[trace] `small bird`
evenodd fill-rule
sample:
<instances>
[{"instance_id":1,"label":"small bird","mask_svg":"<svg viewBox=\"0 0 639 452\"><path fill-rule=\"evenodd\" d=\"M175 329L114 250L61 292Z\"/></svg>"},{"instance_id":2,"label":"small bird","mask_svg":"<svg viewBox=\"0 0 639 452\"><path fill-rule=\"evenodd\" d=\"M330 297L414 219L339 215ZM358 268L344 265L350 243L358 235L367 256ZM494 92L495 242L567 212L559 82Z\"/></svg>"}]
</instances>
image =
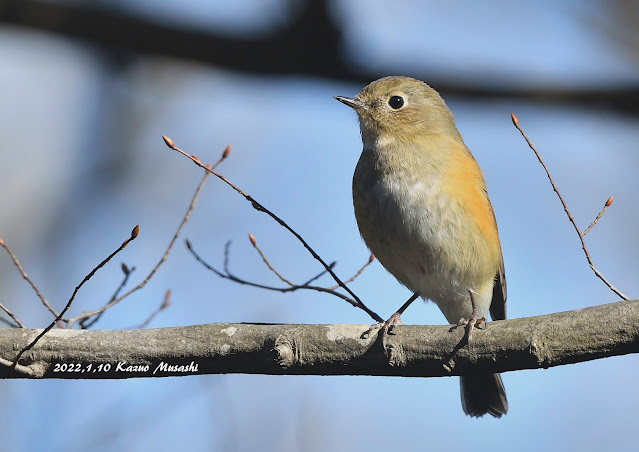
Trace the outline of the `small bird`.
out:
<instances>
[{"instance_id":1,"label":"small bird","mask_svg":"<svg viewBox=\"0 0 639 452\"><path fill-rule=\"evenodd\" d=\"M334 98L355 110L359 120L363 149L355 170L352 183L354 211L360 232L366 244L379 261L396 279L414 293L382 326L383 341L390 326L401 324L400 315L418 296L433 301L451 324L466 325L466 338L470 339L474 324L483 323L489 310L493 320L506 319L506 286L503 260L496 222L481 170L457 130L452 113L438 93L426 83L409 77L391 76L372 82L353 98L338 96ZM478 417L487 413L498 418L509 411L505 391L500 374L463 375L460 380L462 407L467 415Z\"/></svg>"}]
</instances>

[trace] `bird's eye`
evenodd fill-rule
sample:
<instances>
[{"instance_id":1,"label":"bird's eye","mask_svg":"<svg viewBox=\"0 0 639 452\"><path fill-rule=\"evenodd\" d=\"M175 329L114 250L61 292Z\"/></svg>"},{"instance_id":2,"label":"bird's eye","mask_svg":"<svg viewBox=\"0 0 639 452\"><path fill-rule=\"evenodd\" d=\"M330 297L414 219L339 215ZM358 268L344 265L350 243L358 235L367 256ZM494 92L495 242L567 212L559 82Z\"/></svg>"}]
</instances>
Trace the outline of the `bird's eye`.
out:
<instances>
[{"instance_id":1,"label":"bird's eye","mask_svg":"<svg viewBox=\"0 0 639 452\"><path fill-rule=\"evenodd\" d=\"M389 104L391 108L396 109L396 110L401 108L404 104L404 98L400 96L395 95L389 98L388 104Z\"/></svg>"}]
</instances>

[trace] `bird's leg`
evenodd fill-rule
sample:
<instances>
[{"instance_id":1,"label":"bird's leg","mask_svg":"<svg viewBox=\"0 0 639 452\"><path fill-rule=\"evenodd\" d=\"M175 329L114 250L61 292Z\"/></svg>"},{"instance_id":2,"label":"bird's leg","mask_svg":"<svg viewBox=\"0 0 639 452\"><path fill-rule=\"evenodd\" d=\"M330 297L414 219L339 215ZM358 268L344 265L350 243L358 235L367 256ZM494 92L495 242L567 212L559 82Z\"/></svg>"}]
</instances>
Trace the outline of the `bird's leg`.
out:
<instances>
[{"instance_id":1,"label":"bird's leg","mask_svg":"<svg viewBox=\"0 0 639 452\"><path fill-rule=\"evenodd\" d=\"M396 325L401 325L401 315L408 307L414 301L420 296L416 291L395 313L391 315L389 319L384 322L377 323L372 325L367 331L362 334L362 337L366 337L374 330L381 327L382 329L381 333L382 335L382 344L385 351L387 350L387 343L386 339L388 334L393 334L392 328Z\"/></svg>"},{"instance_id":2,"label":"bird's leg","mask_svg":"<svg viewBox=\"0 0 639 452\"><path fill-rule=\"evenodd\" d=\"M451 331L456 328L460 326L465 326L465 334L464 339L467 344L470 340L475 326L479 329L481 325L486 325L486 318L478 316L475 302L473 293L469 288L468 292L469 292L472 309L471 315L469 319L461 318L457 324L451 328Z\"/></svg>"}]
</instances>

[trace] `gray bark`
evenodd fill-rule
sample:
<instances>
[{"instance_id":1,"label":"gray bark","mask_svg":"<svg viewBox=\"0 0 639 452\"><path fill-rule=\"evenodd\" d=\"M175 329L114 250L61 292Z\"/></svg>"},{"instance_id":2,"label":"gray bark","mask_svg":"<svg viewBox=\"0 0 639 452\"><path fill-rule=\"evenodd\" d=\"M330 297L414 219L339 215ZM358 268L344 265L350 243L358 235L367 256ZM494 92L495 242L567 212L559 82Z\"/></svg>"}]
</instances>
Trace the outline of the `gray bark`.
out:
<instances>
[{"instance_id":1,"label":"gray bark","mask_svg":"<svg viewBox=\"0 0 639 452\"><path fill-rule=\"evenodd\" d=\"M463 345L463 327L450 331L450 326L400 325L389 338L389 353L385 354L375 332L368 338L360 338L369 325L217 324L210 324L158 329L100 331L55 329L46 334L35 347L23 355L15 371L10 368L11 361L41 330L12 328L0 330L0 378L90 378L109 379L204 374L238 373L257 374L414 376L429 377L543 368L639 352L639 300L631 300L549 315L490 322L483 329L475 331L469 345Z\"/></svg>"}]
</instances>

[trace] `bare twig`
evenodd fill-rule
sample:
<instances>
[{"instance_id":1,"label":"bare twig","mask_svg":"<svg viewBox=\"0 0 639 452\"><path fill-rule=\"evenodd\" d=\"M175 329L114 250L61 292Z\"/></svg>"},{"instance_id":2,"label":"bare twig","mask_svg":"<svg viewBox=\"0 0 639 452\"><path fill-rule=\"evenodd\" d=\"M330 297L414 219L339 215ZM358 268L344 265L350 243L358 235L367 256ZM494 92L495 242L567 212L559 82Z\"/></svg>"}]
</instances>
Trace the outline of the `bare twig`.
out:
<instances>
[{"instance_id":1,"label":"bare twig","mask_svg":"<svg viewBox=\"0 0 639 452\"><path fill-rule=\"evenodd\" d=\"M205 181L209 173L205 172L203 177L197 187L187 211L163 255L159 261L144 280L136 286L116 299L93 311L86 311L77 315L69 319L67 323L67 328L71 328L74 323L91 317L99 314L110 308L137 291L143 288L155 274L168 257L171 250L183 227L190 217L190 215L194 208L197 199ZM216 165L220 163L226 156L223 156Z\"/></svg>"},{"instance_id":2,"label":"bare twig","mask_svg":"<svg viewBox=\"0 0 639 452\"><path fill-rule=\"evenodd\" d=\"M121 268L124 274L124 276L120 284L109 300L106 304L110 303L117 298L120 293L127 283L131 275L135 269L135 267L127 268L126 264L122 263ZM100 319L102 315L105 311L102 311L94 317L89 321L89 318L83 319L80 323L81 328L86 329L91 327Z\"/></svg>"},{"instance_id":3,"label":"bare twig","mask_svg":"<svg viewBox=\"0 0 639 452\"><path fill-rule=\"evenodd\" d=\"M25 328L25 327L13 313L1 303L0 304L0 309L1 309L7 313L16 324L19 328Z\"/></svg>"},{"instance_id":4,"label":"bare twig","mask_svg":"<svg viewBox=\"0 0 639 452\"><path fill-rule=\"evenodd\" d=\"M160 312L169 307L171 303L170 300L171 295L171 291L169 288L165 293L162 304L141 324L136 328L142 329L149 325L149 324Z\"/></svg>"},{"instance_id":5,"label":"bare twig","mask_svg":"<svg viewBox=\"0 0 639 452\"><path fill-rule=\"evenodd\" d=\"M602 216L608 207L612 204L614 197L610 196L604 205L602 209L593 221L581 235L584 236L593 228Z\"/></svg>"},{"instance_id":6,"label":"bare twig","mask_svg":"<svg viewBox=\"0 0 639 452\"><path fill-rule=\"evenodd\" d=\"M58 321L60 321L66 312L71 306L80 288L100 269L105 265L117 254L121 251L132 241L139 235L139 227L137 224L131 232L130 237L125 240L118 248L99 264L88 274L84 278L76 288L63 310L58 315L37 337L18 353L12 365L14 369L17 365L19 360L24 353L30 349L49 331L53 328Z\"/></svg>"},{"instance_id":7,"label":"bare twig","mask_svg":"<svg viewBox=\"0 0 639 452\"><path fill-rule=\"evenodd\" d=\"M304 286L308 285L312 282L318 279L322 276L326 274L327 272L326 270L322 270L321 272L316 275L300 285ZM329 264L329 268L333 269L337 263L338 262L334 261Z\"/></svg>"},{"instance_id":8,"label":"bare twig","mask_svg":"<svg viewBox=\"0 0 639 452\"><path fill-rule=\"evenodd\" d=\"M600 279L615 293L624 300L629 300L630 298L623 294L606 279L595 266L593 261L588 251L583 237L585 232L582 234L578 227L565 202L547 168L542 158L534 146L520 127L517 117L511 113L511 118L514 125L521 134L535 155L545 171L552 187L558 197L569 220L573 226L580 240L583 251L588 262L595 275ZM612 197L607 200L605 208L612 203ZM598 217L600 217L603 213L603 209L602 211ZM598 220L596 219L593 225Z\"/></svg>"},{"instance_id":9,"label":"bare twig","mask_svg":"<svg viewBox=\"0 0 639 452\"><path fill-rule=\"evenodd\" d=\"M330 294L342 299L355 307L361 308L358 302L337 291L317 286L312 286L307 283L303 285L295 285L284 287L276 287L249 281L238 277L231 273L228 267L228 252L231 242L227 242L225 246L224 273L215 268L205 261L202 257L198 255L190 241L186 239L186 245L188 249L192 254L196 260L202 264L206 268L222 278L230 280L239 284L246 285L267 290L276 291L282 293L293 292L302 289L311 290ZM315 280L318 276L310 278L309 282Z\"/></svg>"},{"instance_id":10,"label":"bare twig","mask_svg":"<svg viewBox=\"0 0 639 452\"><path fill-rule=\"evenodd\" d=\"M14 265L18 270L23 278L27 281L46 308L52 313L55 318L59 315L48 302L33 282L26 273L20 264L17 258L11 250L0 236L0 244L7 252L13 261Z\"/></svg>"},{"instance_id":11,"label":"bare twig","mask_svg":"<svg viewBox=\"0 0 639 452\"><path fill-rule=\"evenodd\" d=\"M374 254L371 253L368 260L352 277L345 281L345 285L353 281L362 274L363 271L373 262L374 262L375 258ZM328 288L329 289L333 290L337 288L339 286L333 286Z\"/></svg>"},{"instance_id":12,"label":"bare twig","mask_svg":"<svg viewBox=\"0 0 639 452\"><path fill-rule=\"evenodd\" d=\"M12 370L17 372L19 376L30 377L37 377L39 376L37 371L34 371L32 367L13 363L9 360L0 357L0 366L3 366L7 368L11 368Z\"/></svg>"},{"instance_id":13,"label":"bare twig","mask_svg":"<svg viewBox=\"0 0 639 452\"><path fill-rule=\"evenodd\" d=\"M316 260L318 260L339 286L343 288L348 294L352 296L355 303L353 306L360 308L370 315L375 321L382 322L383 320L380 316L366 306L344 282L334 273L332 269L314 250L300 235L278 216L258 202L250 195L238 187L225 177L215 171L209 166L202 164L198 158L193 156L178 148L170 138L163 136L166 145L171 149L183 155L188 158L198 166L206 170L221 180L243 197L257 210L265 213L292 234Z\"/></svg>"},{"instance_id":14,"label":"bare twig","mask_svg":"<svg viewBox=\"0 0 639 452\"><path fill-rule=\"evenodd\" d=\"M263 261L272 272L283 282L292 287L303 288L326 273L326 269L322 272L303 284L295 284L284 277L272 266L268 259L262 251L257 245L255 237L249 233L249 239L252 245L259 253ZM363 271L373 262L375 258L373 254L370 254L369 258L365 264L351 277L343 283L347 284L353 281L362 274ZM326 289L331 291L340 288L339 284L334 286L328 287ZM225 262L228 262L228 253L225 249ZM334 262L328 266L332 269L336 263ZM224 269L228 272L226 265Z\"/></svg>"},{"instance_id":15,"label":"bare twig","mask_svg":"<svg viewBox=\"0 0 639 452\"><path fill-rule=\"evenodd\" d=\"M255 237L249 233L249 239L253 247L256 249L263 261L272 272L283 282L287 284L292 287L297 285L284 278L273 266L272 266L265 255L257 245Z\"/></svg>"}]
</instances>

